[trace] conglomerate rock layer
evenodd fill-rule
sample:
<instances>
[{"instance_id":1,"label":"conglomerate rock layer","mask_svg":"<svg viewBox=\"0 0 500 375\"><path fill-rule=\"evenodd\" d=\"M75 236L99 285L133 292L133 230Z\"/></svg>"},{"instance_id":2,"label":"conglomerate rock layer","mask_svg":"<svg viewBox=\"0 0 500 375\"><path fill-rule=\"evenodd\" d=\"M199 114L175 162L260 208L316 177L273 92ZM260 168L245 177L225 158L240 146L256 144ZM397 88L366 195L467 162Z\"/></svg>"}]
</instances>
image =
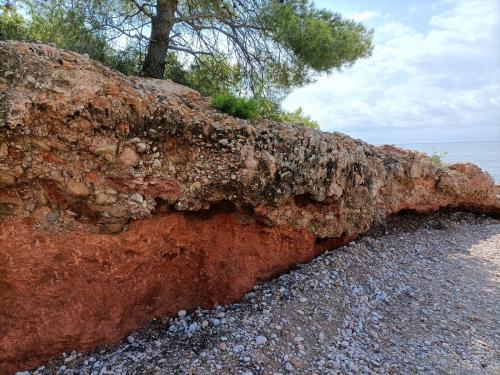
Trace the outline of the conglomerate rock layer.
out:
<instances>
[{"instance_id":1,"label":"conglomerate rock layer","mask_svg":"<svg viewBox=\"0 0 500 375\"><path fill-rule=\"evenodd\" d=\"M445 208L460 208L481 212L500 213L500 199L492 178L473 164L459 164L446 167L433 164L424 155L390 146L375 147L338 133L324 133L301 126L234 118L211 109L207 100L194 91L168 81L125 77L84 56L40 44L0 42L0 374L31 367L63 351L82 350L118 340L150 319L186 309L236 301L257 282L283 272L296 263L308 261L323 250L343 244L367 231L374 223L402 210L430 211Z\"/></svg>"}]
</instances>

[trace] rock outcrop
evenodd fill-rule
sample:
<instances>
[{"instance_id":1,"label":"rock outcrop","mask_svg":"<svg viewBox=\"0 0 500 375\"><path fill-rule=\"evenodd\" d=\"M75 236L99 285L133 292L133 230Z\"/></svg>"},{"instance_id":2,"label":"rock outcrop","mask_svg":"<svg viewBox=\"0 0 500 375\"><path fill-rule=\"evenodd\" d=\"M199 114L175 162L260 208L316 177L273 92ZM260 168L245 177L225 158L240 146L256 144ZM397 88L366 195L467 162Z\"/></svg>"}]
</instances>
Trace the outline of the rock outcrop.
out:
<instances>
[{"instance_id":1,"label":"rock outcrop","mask_svg":"<svg viewBox=\"0 0 500 375\"><path fill-rule=\"evenodd\" d=\"M338 133L325 133L302 127L263 121L248 122L217 112L196 92L168 81L126 77L80 55L39 44L0 42L0 373L28 368L63 351L82 350L118 340L152 318L172 314L178 310L235 302L258 281L273 277L299 262L305 262L324 250L348 242L367 231L374 223L402 210L430 211L445 208L458 208L499 214L500 204L492 178L473 164L459 164L446 167L433 164L421 154L389 146L375 147Z\"/></svg>"}]
</instances>

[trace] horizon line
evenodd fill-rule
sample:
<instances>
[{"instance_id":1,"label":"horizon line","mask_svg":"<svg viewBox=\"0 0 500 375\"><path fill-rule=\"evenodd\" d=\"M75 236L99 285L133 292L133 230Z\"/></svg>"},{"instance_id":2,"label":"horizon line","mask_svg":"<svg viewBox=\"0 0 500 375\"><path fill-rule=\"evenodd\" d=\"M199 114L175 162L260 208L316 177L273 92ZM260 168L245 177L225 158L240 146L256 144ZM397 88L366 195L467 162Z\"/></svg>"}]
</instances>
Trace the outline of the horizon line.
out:
<instances>
[{"instance_id":1,"label":"horizon line","mask_svg":"<svg viewBox=\"0 0 500 375\"><path fill-rule=\"evenodd\" d=\"M395 144L402 145L421 144L437 144L456 143L491 143L500 142L500 139L496 140L491 140L471 141L451 141L425 142L417 142L397 143L393 143Z\"/></svg>"}]
</instances>

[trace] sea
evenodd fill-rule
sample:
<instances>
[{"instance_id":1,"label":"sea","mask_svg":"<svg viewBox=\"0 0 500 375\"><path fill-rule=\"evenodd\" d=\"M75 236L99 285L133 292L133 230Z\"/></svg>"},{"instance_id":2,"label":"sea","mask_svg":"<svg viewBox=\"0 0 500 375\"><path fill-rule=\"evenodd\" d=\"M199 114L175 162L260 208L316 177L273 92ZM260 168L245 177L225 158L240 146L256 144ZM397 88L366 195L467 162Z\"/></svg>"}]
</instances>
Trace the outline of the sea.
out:
<instances>
[{"instance_id":1,"label":"sea","mask_svg":"<svg viewBox=\"0 0 500 375\"><path fill-rule=\"evenodd\" d=\"M494 179L496 184L500 184L500 141L483 141L481 142L453 142L431 143L417 143L397 144L398 147L424 152L430 155L434 153L440 155L443 162L450 164L460 162L471 162L477 164L483 171L487 171Z\"/></svg>"}]
</instances>

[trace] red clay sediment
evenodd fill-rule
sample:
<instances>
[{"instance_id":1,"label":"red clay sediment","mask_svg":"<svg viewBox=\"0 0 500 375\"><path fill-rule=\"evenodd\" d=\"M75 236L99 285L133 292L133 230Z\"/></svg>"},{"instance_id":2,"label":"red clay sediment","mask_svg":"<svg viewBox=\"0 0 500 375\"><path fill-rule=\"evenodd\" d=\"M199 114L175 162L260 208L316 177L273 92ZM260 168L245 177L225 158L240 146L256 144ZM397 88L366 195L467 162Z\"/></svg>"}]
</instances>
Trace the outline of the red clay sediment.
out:
<instances>
[{"instance_id":1,"label":"red clay sediment","mask_svg":"<svg viewBox=\"0 0 500 375\"><path fill-rule=\"evenodd\" d=\"M0 254L0 272L3 276L0 291L2 302L0 306L0 373L7 373L33 367L64 351L85 350L102 344L120 340L124 335L146 323L152 317L172 314L181 308L189 310L200 306L207 307L236 301L259 280L267 279L290 268L295 263L309 261L322 249L315 246L315 237L305 230L301 231L288 227L270 228L254 222L244 223L245 219L235 213L220 212L204 218L182 213L160 213L151 218L134 222L129 231L116 235L75 232L54 234L34 232L29 225L18 222L0 224L0 240L3 248Z\"/></svg>"}]
</instances>

